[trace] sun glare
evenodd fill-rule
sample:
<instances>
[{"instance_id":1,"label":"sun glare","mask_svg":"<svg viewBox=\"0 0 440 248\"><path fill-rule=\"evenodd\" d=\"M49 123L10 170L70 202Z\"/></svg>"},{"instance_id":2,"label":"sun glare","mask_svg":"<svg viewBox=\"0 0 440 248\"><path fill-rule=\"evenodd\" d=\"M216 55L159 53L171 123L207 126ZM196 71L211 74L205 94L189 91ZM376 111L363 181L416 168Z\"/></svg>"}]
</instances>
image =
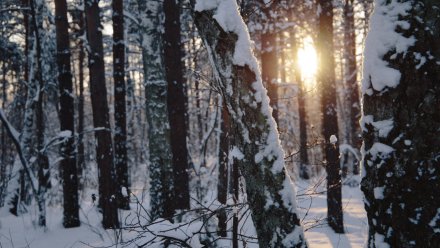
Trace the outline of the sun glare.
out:
<instances>
[{"instance_id":1,"label":"sun glare","mask_svg":"<svg viewBox=\"0 0 440 248\"><path fill-rule=\"evenodd\" d=\"M297 56L298 56L297 60L301 71L302 77L306 85L310 86L314 84L316 80L315 80L317 69L317 56L315 48L314 49L312 38L308 37L304 39L302 46L299 50Z\"/></svg>"}]
</instances>

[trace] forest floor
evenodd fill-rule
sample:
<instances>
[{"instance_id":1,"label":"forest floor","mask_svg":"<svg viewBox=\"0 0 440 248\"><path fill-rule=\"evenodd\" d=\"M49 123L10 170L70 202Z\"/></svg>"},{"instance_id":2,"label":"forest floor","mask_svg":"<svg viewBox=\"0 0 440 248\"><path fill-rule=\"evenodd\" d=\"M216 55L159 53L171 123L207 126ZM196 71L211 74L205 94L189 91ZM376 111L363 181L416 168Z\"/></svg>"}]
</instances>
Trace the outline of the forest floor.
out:
<instances>
[{"instance_id":1,"label":"forest floor","mask_svg":"<svg viewBox=\"0 0 440 248\"><path fill-rule=\"evenodd\" d=\"M310 248L328 248L332 247L347 248L359 248L364 247L364 244L368 230L367 220L363 202L363 194L358 186L352 187L345 185L342 188L342 192L344 217L344 234L337 234L328 226L325 219L327 214L327 207L325 187L325 176L307 181L301 181L297 183L297 188L298 206L302 219L302 223L305 230L305 235ZM359 181L359 178L353 178L354 181Z\"/></svg>"},{"instance_id":2,"label":"forest floor","mask_svg":"<svg viewBox=\"0 0 440 248\"><path fill-rule=\"evenodd\" d=\"M0 248L34 248L101 247L112 243L121 234L110 231L105 231L100 228L100 214L93 202L82 202L81 218L82 226L78 228L64 229L61 223L62 211L61 207L49 207L47 217L48 229L44 230L35 228L36 212L30 212L18 218L4 213L0 213ZM367 231L366 215L364 210L361 190L357 187L343 186L343 199L345 234L335 234L327 225L325 219L327 209L326 208L325 179L321 178L297 182L298 198L298 206L304 227L306 238L311 248L325 248L329 247L352 248L359 248L363 246ZM133 211L124 211L124 217L129 216ZM127 234L124 239L131 238Z\"/></svg>"}]
</instances>

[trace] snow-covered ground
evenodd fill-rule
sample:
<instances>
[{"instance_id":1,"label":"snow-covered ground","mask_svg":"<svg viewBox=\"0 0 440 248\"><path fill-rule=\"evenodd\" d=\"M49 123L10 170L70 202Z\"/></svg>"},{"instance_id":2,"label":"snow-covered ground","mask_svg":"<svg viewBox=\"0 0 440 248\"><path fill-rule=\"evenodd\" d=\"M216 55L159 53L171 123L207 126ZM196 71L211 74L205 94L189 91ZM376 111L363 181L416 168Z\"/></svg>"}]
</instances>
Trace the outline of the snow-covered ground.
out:
<instances>
[{"instance_id":1,"label":"snow-covered ground","mask_svg":"<svg viewBox=\"0 0 440 248\"><path fill-rule=\"evenodd\" d=\"M113 243L116 237L121 235L112 231L105 231L99 227L101 218L96 208L92 202L83 202L81 213L82 226L78 228L64 229L61 224L62 208L48 208L48 227L46 231L36 228L32 221L37 219L36 213L31 213L18 218L4 213L0 213L0 248L19 248L23 247L38 248L99 247ZM363 247L367 232L366 216L362 200L362 193L358 187L343 186L343 198L345 234L336 234L325 224L326 210L325 182L323 178L306 181L300 181L297 186L298 194L298 205L304 227L306 231L305 234L310 248L338 247L343 248L358 248ZM125 233L122 239L126 240L135 234ZM128 216L130 212L125 210L123 215ZM135 211L131 211L132 218Z\"/></svg>"},{"instance_id":2,"label":"snow-covered ground","mask_svg":"<svg viewBox=\"0 0 440 248\"><path fill-rule=\"evenodd\" d=\"M305 230L305 235L310 248L325 248L329 247L352 248L358 248L363 247L366 237L368 229L367 220L362 198L363 194L358 187L350 187L344 185L342 190L344 218L344 222L345 234L336 234L326 223L327 207L324 176L321 178L298 182L297 186L298 194L298 206L303 220L302 222Z\"/></svg>"}]
</instances>

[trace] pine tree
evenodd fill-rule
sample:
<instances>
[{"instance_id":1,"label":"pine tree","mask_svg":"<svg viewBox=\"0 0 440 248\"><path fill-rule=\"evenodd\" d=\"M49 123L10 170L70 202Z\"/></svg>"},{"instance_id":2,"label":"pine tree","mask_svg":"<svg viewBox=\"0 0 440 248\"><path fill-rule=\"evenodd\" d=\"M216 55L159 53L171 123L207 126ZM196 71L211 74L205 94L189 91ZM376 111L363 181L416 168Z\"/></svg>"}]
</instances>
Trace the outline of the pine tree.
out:
<instances>
[{"instance_id":1,"label":"pine tree","mask_svg":"<svg viewBox=\"0 0 440 248\"><path fill-rule=\"evenodd\" d=\"M114 94L114 107L115 131L114 135L115 155L115 162L116 174L118 185L118 207L127 210L130 208L129 203L130 198L129 195L129 180L127 160L127 145L126 100L125 71L125 50L124 29L123 0L113 0L112 2L113 40L113 64Z\"/></svg>"},{"instance_id":2,"label":"pine tree","mask_svg":"<svg viewBox=\"0 0 440 248\"><path fill-rule=\"evenodd\" d=\"M320 88L321 100L322 117L323 135L325 140L324 149L325 166L327 174L327 206L328 208L327 217L329 225L336 233L344 233L343 224L342 199L340 167L339 152L339 146L336 140L331 140L332 136L338 137L338 128L336 104L336 87L334 66L333 43L333 1L321 0L318 2L321 9L319 16L319 29L317 41L319 61L318 86Z\"/></svg>"},{"instance_id":3,"label":"pine tree","mask_svg":"<svg viewBox=\"0 0 440 248\"><path fill-rule=\"evenodd\" d=\"M277 79L278 71L277 44L276 19L277 13L276 9L278 2L269 2L267 5L265 1L262 1L261 5L262 17L262 22L263 28L261 36L261 66L262 76L263 82L268 91L268 95L270 99L270 103L273 110L272 114L276 122L278 123L278 90Z\"/></svg>"},{"instance_id":4,"label":"pine tree","mask_svg":"<svg viewBox=\"0 0 440 248\"><path fill-rule=\"evenodd\" d=\"M364 142L362 179L361 188L364 193L369 226L368 247L438 247L440 240L440 194L436 191L440 186L440 110L440 47L438 42L440 38L440 2L431 0L413 1L392 1L376 0L370 23L370 30L366 39L362 88L363 100L362 126Z\"/></svg>"},{"instance_id":5,"label":"pine tree","mask_svg":"<svg viewBox=\"0 0 440 248\"><path fill-rule=\"evenodd\" d=\"M55 4L57 49L58 84L59 85L60 117L60 128L62 132L65 131L69 132L61 145L60 152L62 158L60 165L63 175L63 205L64 209L63 218L63 223L64 227L75 227L80 225L79 215L77 165L76 164L76 155L74 141L74 110L73 87L70 60L71 56L69 44L69 39L67 13L67 5L66 0L56 0Z\"/></svg>"},{"instance_id":6,"label":"pine tree","mask_svg":"<svg viewBox=\"0 0 440 248\"><path fill-rule=\"evenodd\" d=\"M347 90L346 100L348 104L349 117L347 120L349 144L353 147L354 152L359 153L360 143L361 143L359 122L360 116L360 103L359 90L357 78L356 49L356 35L355 30L354 7L354 0L345 0L343 15L344 17L344 44L345 52L344 50L346 72L345 79ZM343 165L351 168L353 174L359 174L358 166L358 162L355 157L359 154L348 153L347 155L349 159L345 161L350 164ZM348 168L344 168L345 172Z\"/></svg>"},{"instance_id":7,"label":"pine tree","mask_svg":"<svg viewBox=\"0 0 440 248\"><path fill-rule=\"evenodd\" d=\"M171 218L174 214L175 201L174 194L174 178L172 162L172 156L170 140L170 127L168 118L167 97L167 84L164 66L164 58L163 35L161 31L163 28L163 5L158 2L151 2L147 5L143 0L138 0L142 31L142 36L141 34L143 63L145 76L144 81L146 96L146 103L148 127L150 166L149 164L150 180L151 209L150 214L153 220L159 218Z\"/></svg>"},{"instance_id":8,"label":"pine tree","mask_svg":"<svg viewBox=\"0 0 440 248\"><path fill-rule=\"evenodd\" d=\"M176 209L189 209L190 205L189 184L188 168L189 169L187 141L187 96L185 82L183 76L183 66L182 61L183 57L181 41L180 12L180 5L181 1L171 0L164 0L163 7L165 17L163 42L164 40L164 56L165 70L168 87L168 108L169 116L171 145L173 164L174 178L174 182Z\"/></svg>"},{"instance_id":9,"label":"pine tree","mask_svg":"<svg viewBox=\"0 0 440 248\"><path fill-rule=\"evenodd\" d=\"M109 118L109 112L107 100L107 91L105 83L105 76L101 24L99 15L100 9L98 5L98 0L85 0L85 6L87 29L87 35L89 51L89 57L90 88L93 116L93 122L95 129L95 135L97 143L96 148L96 159L98 166L99 176L99 206L102 210L103 214L103 221L102 223L104 228L115 228L119 226L116 195L117 193L116 178L114 166L112 141Z\"/></svg>"}]
</instances>

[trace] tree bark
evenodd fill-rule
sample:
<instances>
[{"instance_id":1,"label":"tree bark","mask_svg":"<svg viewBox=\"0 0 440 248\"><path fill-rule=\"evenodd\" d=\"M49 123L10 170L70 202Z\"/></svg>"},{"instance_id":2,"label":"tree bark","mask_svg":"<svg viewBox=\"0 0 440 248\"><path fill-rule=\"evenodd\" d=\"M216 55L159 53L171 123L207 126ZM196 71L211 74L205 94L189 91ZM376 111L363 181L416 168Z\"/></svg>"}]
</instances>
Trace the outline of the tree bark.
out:
<instances>
[{"instance_id":1,"label":"tree bark","mask_svg":"<svg viewBox=\"0 0 440 248\"><path fill-rule=\"evenodd\" d=\"M359 120L360 118L360 105L359 88L357 82L356 46L355 22L354 17L354 0L346 0L344 7L344 39L346 71L345 79L346 83L347 91L346 101L347 99L350 114L347 125L350 131L349 136L349 142L356 152L358 152L361 145ZM359 174L358 163L354 154L351 154L351 165L348 164L344 166L351 166L353 174Z\"/></svg>"},{"instance_id":2,"label":"tree bark","mask_svg":"<svg viewBox=\"0 0 440 248\"><path fill-rule=\"evenodd\" d=\"M98 4L98 0L85 0L85 7L87 26L87 34L89 50L89 58L90 88L93 116L93 121L95 129L95 135L97 143L96 148L96 160L98 165L99 177L99 206L102 210L103 214L103 219L102 223L104 228L115 228L119 227L116 196L117 192L117 187L115 183L116 179L114 167L112 142L109 118L109 112L107 100L107 91L105 83L105 77L102 36L100 19L99 14L100 10Z\"/></svg>"},{"instance_id":3,"label":"tree bark","mask_svg":"<svg viewBox=\"0 0 440 248\"><path fill-rule=\"evenodd\" d=\"M440 242L440 196L437 191L440 185L440 113L439 109L440 103L440 47L438 42L440 38L440 27L439 23L440 5L439 1L426 0L422 1L375 1L370 30L365 43L365 51L384 51L377 53L365 53L362 88L363 100L362 126L364 142L362 179L361 188L365 196L365 208L367 212L369 226L368 247L437 247ZM385 32L390 37L395 37L392 42L385 42L376 34ZM384 80L384 75L395 75Z\"/></svg>"},{"instance_id":4,"label":"tree bark","mask_svg":"<svg viewBox=\"0 0 440 248\"><path fill-rule=\"evenodd\" d=\"M307 247L296 210L295 190L284 168L284 156L278 138L275 122L270 112L269 100L264 89L256 60L251 51L249 37L244 23L239 14L234 0L220 2L208 8L198 1L195 8L194 19L200 35L208 51L216 79L216 85L221 92L231 117L232 132L238 134L234 140L234 151L233 155L246 182L247 197L258 236L259 246L264 247ZM216 20L215 13L228 13L227 22L221 18ZM240 56L234 60L234 53L237 49L237 42L239 40ZM230 5L236 6L231 13ZM229 27L227 23L235 23Z\"/></svg>"},{"instance_id":5,"label":"tree bark","mask_svg":"<svg viewBox=\"0 0 440 248\"><path fill-rule=\"evenodd\" d=\"M185 84L183 76L183 70L182 59L183 57L181 41L180 12L179 1L173 0L164 0L163 7L165 16L164 31L164 58L166 77L168 85L168 108L170 128L171 145L173 164L174 178L175 200L176 205L174 209L190 209L189 181L188 168L189 170L187 140L187 96Z\"/></svg>"},{"instance_id":6,"label":"tree bark","mask_svg":"<svg viewBox=\"0 0 440 248\"><path fill-rule=\"evenodd\" d=\"M55 10L57 54L58 77L60 109L60 127L61 131L70 131L69 137L66 137L60 148L60 154L62 158L60 165L63 176L63 205L64 209L63 216L63 224L65 228L76 227L80 225L79 214L77 169L76 164L76 155L74 141L74 110L73 87L70 60L71 56L69 44L69 39L67 13L67 5L66 0L55 0Z\"/></svg>"},{"instance_id":7,"label":"tree bark","mask_svg":"<svg viewBox=\"0 0 440 248\"><path fill-rule=\"evenodd\" d=\"M277 46L276 41L277 35L276 35L274 15L276 15L275 10L276 2L272 2L268 6L264 6L262 10L263 14L263 30L261 36L261 67L263 83L267 89L269 98L270 100L270 104L273 110L272 114L277 124L278 122L278 88L277 81L278 69Z\"/></svg>"},{"instance_id":8,"label":"tree bark","mask_svg":"<svg viewBox=\"0 0 440 248\"><path fill-rule=\"evenodd\" d=\"M336 87L334 66L333 43L333 6L332 1L320 0L319 3L321 10L319 17L319 30L317 39L318 53L319 58L318 85L320 89L322 114L322 122L324 141L324 150L325 166L327 174L327 204L328 208L327 215L329 225L336 233L344 233L343 222L342 201L341 182L339 152L339 147L338 142L330 142L331 135L338 136L338 128L336 102Z\"/></svg>"},{"instance_id":9,"label":"tree bark","mask_svg":"<svg viewBox=\"0 0 440 248\"><path fill-rule=\"evenodd\" d=\"M115 130L114 136L115 150L115 163L118 186L118 207L126 210L130 209L129 200L130 202L129 180L127 160L127 142L126 107L125 65L125 50L124 29L123 0L113 0L112 5L113 15L112 13L113 29L113 64L114 94L114 108Z\"/></svg>"},{"instance_id":10,"label":"tree bark","mask_svg":"<svg viewBox=\"0 0 440 248\"><path fill-rule=\"evenodd\" d=\"M84 121L85 117L84 112L84 67L85 53L84 40L81 38L78 42L79 55L78 62L78 88L79 93L78 98L78 124L77 131L78 135L77 148L77 158L78 180L81 190L84 182L83 175L83 171L85 167L85 159L84 136ZM80 31L80 35L82 38L85 31L85 19L81 10L78 17L78 23Z\"/></svg>"},{"instance_id":11,"label":"tree bark","mask_svg":"<svg viewBox=\"0 0 440 248\"><path fill-rule=\"evenodd\" d=\"M230 135L230 124L229 115L227 109L226 103L222 101L222 110L220 132L219 155L218 184L217 189L218 193L217 198L222 205L226 205L227 201L228 189L228 179L229 157L230 141L229 143ZM218 215L218 232L219 236L223 237L227 237L227 214L225 210L221 210Z\"/></svg>"},{"instance_id":12,"label":"tree bark","mask_svg":"<svg viewBox=\"0 0 440 248\"><path fill-rule=\"evenodd\" d=\"M37 150L38 180L38 191L37 204L39 212L38 222L39 226L46 226L46 213L45 194L47 190L49 175L49 161L45 151L44 152L45 142L44 130L45 132L43 105L44 105L43 98L45 85L43 81L42 43L40 33L43 30L41 16L42 2L35 3L34 0L30 0L30 4L32 24L34 29L36 65L34 78L35 82L37 100L35 100L35 121Z\"/></svg>"},{"instance_id":13,"label":"tree bark","mask_svg":"<svg viewBox=\"0 0 440 248\"><path fill-rule=\"evenodd\" d=\"M142 28L142 45L144 73L144 81L146 96L146 103L148 127L150 166L149 164L150 180L151 209L150 213L152 220L159 218L163 218L172 219L175 208L175 198L174 179L170 138L170 128L168 116L167 99L167 84L164 66L164 44L163 35L161 31L163 27L163 21L160 17L163 12L163 6L158 2L152 2L147 5L141 0L139 0L140 16L144 21Z\"/></svg>"}]
</instances>

